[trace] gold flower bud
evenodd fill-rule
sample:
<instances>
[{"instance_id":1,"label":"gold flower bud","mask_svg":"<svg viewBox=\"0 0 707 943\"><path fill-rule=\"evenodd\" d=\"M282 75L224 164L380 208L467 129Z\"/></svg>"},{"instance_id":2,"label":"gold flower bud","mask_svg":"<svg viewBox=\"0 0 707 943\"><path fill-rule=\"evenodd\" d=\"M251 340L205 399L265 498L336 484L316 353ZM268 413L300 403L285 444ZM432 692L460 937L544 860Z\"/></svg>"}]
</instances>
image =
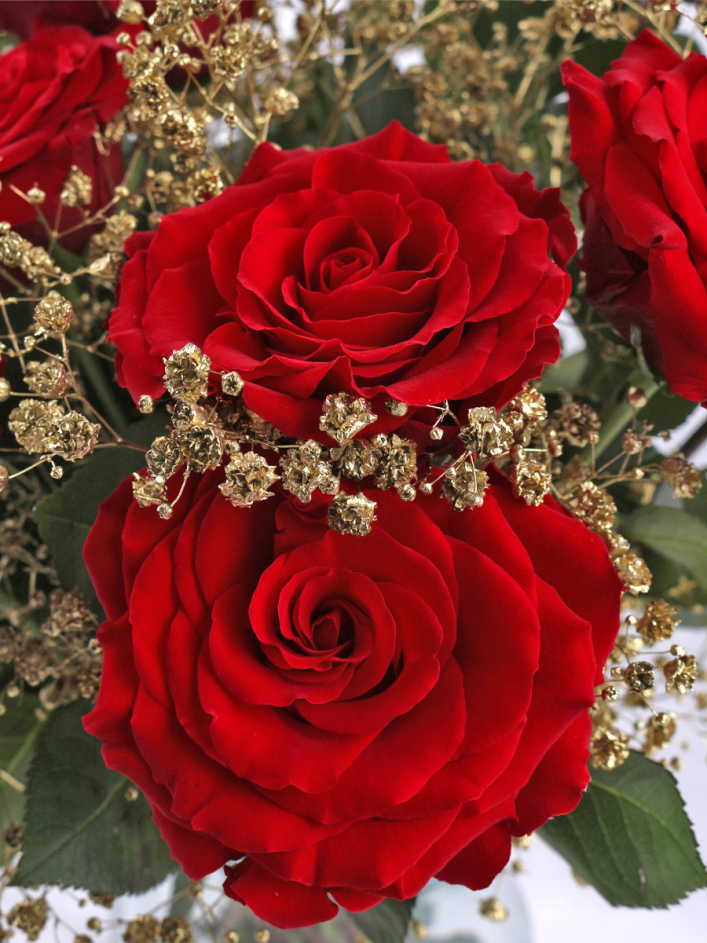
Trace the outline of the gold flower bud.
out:
<instances>
[{"instance_id":1,"label":"gold flower bud","mask_svg":"<svg viewBox=\"0 0 707 943\"><path fill-rule=\"evenodd\" d=\"M183 457L178 444L167 436L160 436L154 440L150 449L146 454L146 462L151 475L155 477L169 478L183 462Z\"/></svg>"},{"instance_id":2,"label":"gold flower bud","mask_svg":"<svg viewBox=\"0 0 707 943\"><path fill-rule=\"evenodd\" d=\"M282 456L280 463L282 470L281 480L283 488L294 495L303 503L309 503L315 490L320 489L329 493L338 492L339 483L326 460L326 450L314 440L308 440L298 448L289 450Z\"/></svg>"},{"instance_id":3,"label":"gold flower bud","mask_svg":"<svg viewBox=\"0 0 707 943\"><path fill-rule=\"evenodd\" d=\"M122 0L117 11L117 17L122 21L131 25L136 25L142 22L144 15L144 10L141 3L136 0Z\"/></svg>"},{"instance_id":4,"label":"gold flower bud","mask_svg":"<svg viewBox=\"0 0 707 943\"><path fill-rule=\"evenodd\" d=\"M508 909L495 897L490 897L482 900L479 905L479 911L481 915L494 922L503 922L508 916Z\"/></svg>"},{"instance_id":5,"label":"gold flower bud","mask_svg":"<svg viewBox=\"0 0 707 943\"><path fill-rule=\"evenodd\" d=\"M56 291L50 291L44 299L37 304L34 310L35 333L54 334L62 334L67 332L71 324L73 309L71 303Z\"/></svg>"},{"instance_id":6,"label":"gold flower bud","mask_svg":"<svg viewBox=\"0 0 707 943\"><path fill-rule=\"evenodd\" d=\"M4 378L0 378L0 402L6 402L10 397L11 391L11 387L9 382Z\"/></svg>"},{"instance_id":7,"label":"gold flower bud","mask_svg":"<svg viewBox=\"0 0 707 943\"><path fill-rule=\"evenodd\" d=\"M221 381L221 386L222 392L226 395L235 397L241 394L244 387L244 382L239 373L235 371L222 374Z\"/></svg>"},{"instance_id":8,"label":"gold flower bud","mask_svg":"<svg viewBox=\"0 0 707 943\"><path fill-rule=\"evenodd\" d=\"M625 682L632 691L638 692L642 692L653 687L654 683L654 667L650 662L642 661L630 663L623 674Z\"/></svg>"},{"instance_id":9,"label":"gold flower bud","mask_svg":"<svg viewBox=\"0 0 707 943\"><path fill-rule=\"evenodd\" d=\"M90 203L92 198L92 182L91 177L86 174L74 164L69 175L65 181L60 196L61 202L66 206L84 206Z\"/></svg>"},{"instance_id":10,"label":"gold flower bud","mask_svg":"<svg viewBox=\"0 0 707 943\"><path fill-rule=\"evenodd\" d=\"M28 198L33 205L41 205L46 200L46 193L35 185L27 193Z\"/></svg>"},{"instance_id":11,"label":"gold flower bud","mask_svg":"<svg viewBox=\"0 0 707 943\"><path fill-rule=\"evenodd\" d=\"M525 459L521 461L516 461L512 466L509 478L512 485L515 496L523 499L528 506L539 506L543 501L545 496L550 493L551 478L544 463L531 459Z\"/></svg>"},{"instance_id":12,"label":"gold flower bud","mask_svg":"<svg viewBox=\"0 0 707 943\"><path fill-rule=\"evenodd\" d=\"M682 654L662 667L666 682L666 691L675 692L681 695L692 689L698 673L698 668L695 657L691 655Z\"/></svg>"},{"instance_id":13,"label":"gold flower bud","mask_svg":"<svg viewBox=\"0 0 707 943\"><path fill-rule=\"evenodd\" d=\"M177 914L163 918L160 928L160 935L164 943L192 943L193 936L191 927L182 915Z\"/></svg>"},{"instance_id":14,"label":"gold flower bud","mask_svg":"<svg viewBox=\"0 0 707 943\"><path fill-rule=\"evenodd\" d=\"M362 493L351 495L341 492L335 496L328 509L328 522L330 528L344 534L350 534L356 536L366 536L370 531L373 523L376 519L375 513L376 503L368 498Z\"/></svg>"},{"instance_id":15,"label":"gold flower bud","mask_svg":"<svg viewBox=\"0 0 707 943\"><path fill-rule=\"evenodd\" d=\"M675 498L694 498L702 487L702 474L698 468L686 460L684 454L679 453L664 460L660 466L661 475L671 488Z\"/></svg>"},{"instance_id":16,"label":"gold flower bud","mask_svg":"<svg viewBox=\"0 0 707 943\"><path fill-rule=\"evenodd\" d=\"M629 756L628 737L618 732L608 730L591 740L590 746L590 763L595 768L610 771L622 765Z\"/></svg>"},{"instance_id":17,"label":"gold flower bud","mask_svg":"<svg viewBox=\"0 0 707 943\"><path fill-rule=\"evenodd\" d=\"M9 480L9 473L6 467L0 464L0 493L4 491L7 488Z\"/></svg>"},{"instance_id":18,"label":"gold flower bud","mask_svg":"<svg viewBox=\"0 0 707 943\"><path fill-rule=\"evenodd\" d=\"M299 106L299 99L297 95L291 91L281 86L269 90L264 97L263 102L263 108L267 111L276 116L282 116L292 111L296 110Z\"/></svg>"},{"instance_id":19,"label":"gold flower bud","mask_svg":"<svg viewBox=\"0 0 707 943\"><path fill-rule=\"evenodd\" d=\"M589 444L594 444L598 442L601 425L596 411L586 403L573 401L564 405L560 409L555 411L554 416L559 426L560 433L571 445L582 448Z\"/></svg>"},{"instance_id":20,"label":"gold flower bud","mask_svg":"<svg viewBox=\"0 0 707 943\"><path fill-rule=\"evenodd\" d=\"M618 574L628 592L635 596L649 591L652 579L652 575L644 560L633 553L624 553L613 561Z\"/></svg>"},{"instance_id":21,"label":"gold flower bud","mask_svg":"<svg viewBox=\"0 0 707 943\"><path fill-rule=\"evenodd\" d=\"M340 444L352 438L364 428L376 421L377 416L371 412L371 406L365 399L361 398L356 399L345 393L327 395L319 424L320 429Z\"/></svg>"},{"instance_id":22,"label":"gold flower bud","mask_svg":"<svg viewBox=\"0 0 707 943\"><path fill-rule=\"evenodd\" d=\"M30 941L36 941L45 925L48 918L48 906L44 898L33 899L25 898L22 902L14 905L6 915L7 923L22 930Z\"/></svg>"},{"instance_id":23,"label":"gold flower bud","mask_svg":"<svg viewBox=\"0 0 707 943\"><path fill-rule=\"evenodd\" d=\"M456 511L462 511L466 508L477 508L483 504L483 496L488 484L488 475L483 471L478 469L469 461L465 461L462 465L448 468L440 490L440 495L446 499Z\"/></svg>"},{"instance_id":24,"label":"gold flower bud","mask_svg":"<svg viewBox=\"0 0 707 943\"><path fill-rule=\"evenodd\" d=\"M207 426L195 426L179 437L179 445L188 467L192 470L202 473L210 468L214 468L220 463L223 453L223 433Z\"/></svg>"},{"instance_id":25,"label":"gold flower bud","mask_svg":"<svg viewBox=\"0 0 707 943\"><path fill-rule=\"evenodd\" d=\"M154 943L158 938L160 930L160 925L156 918L150 915L139 915L129 922L122 938L127 943Z\"/></svg>"},{"instance_id":26,"label":"gold flower bud","mask_svg":"<svg viewBox=\"0 0 707 943\"><path fill-rule=\"evenodd\" d=\"M143 414L152 414L154 411L154 402L151 396L146 394L139 397L138 410Z\"/></svg>"},{"instance_id":27,"label":"gold flower bud","mask_svg":"<svg viewBox=\"0 0 707 943\"><path fill-rule=\"evenodd\" d=\"M347 444L340 452L341 471L344 476L357 481L375 473L378 465L378 451L368 442L364 439L355 439Z\"/></svg>"},{"instance_id":28,"label":"gold flower bud","mask_svg":"<svg viewBox=\"0 0 707 943\"><path fill-rule=\"evenodd\" d=\"M482 460L486 460L498 457L509 452L513 444L513 432L511 427L506 421L504 417L498 417L495 407L475 407L468 410L468 425L462 427L459 431L459 436L466 446L468 450L474 453Z\"/></svg>"},{"instance_id":29,"label":"gold flower bud","mask_svg":"<svg viewBox=\"0 0 707 943\"><path fill-rule=\"evenodd\" d=\"M258 501L265 500L273 496L269 488L279 477L273 467L268 465L263 457L253 452L234 454L225 469L226 481L218 486L223 495L236 507L247 507Z\"/></svg>"},{"instance_id":30,"label":"gold flower bud","mask_svg":"<svg viewBox=\"0 0 707 943\"><path fill-rule=\"evenodd\" d=\"M65 369L59 361L50 360L43 363L32 361L28 363L24 379L26 384L33 393L59 398L64 395L70 384Z\"/></svg>"},{"instance_id":31,"label":"gold flower bud","mask_svg":"<svg viewBox=\"0 0 707 943\"><path fill-rule=\"evenodd\" d=\"M611 496L604 490L599 488L591 482L584 482L577 490L576 495L571 502L573 515L587 525L601 531L609 531L613 526L617 513L617 508Z\"/></svg>"},{"instance_id":32,"label":"gold flower bud","mask_svg":"<svg viewBox=\"0 0 707 943\"><path fill-rule=\"evenodd\" d=\"M14 435L21 447L30 453L37 453L45 451L44 440L54 422L64 416L65 411L57 402L27 399L20 401L19 405L11 411L8 423L8 428Z\"/></svg>"},{"instance_id":33,"label":"gold flower bud","mask_svg":"<svg viewBox=\"0 0 707 943\"><path fill-rule=\"evenodd\" d=\"M133 495L137 503L140 507L148 507L164 503L165 493L164 482L148 477L136 476L132 483Z\"/></svg>"},{"instance_id":34,"label":"gold flower bud","mask_svg":"<svg viewBox=\"0 0 707 943\"><path fill-rule=\"evenodd\" d=\"M405 403L391 398L385 402L385 409L392 415L399 418L405 416L409 410L409 406Z\"/></svg>"},{"instance_id":35,"label":"gold flower bud","mask_svg":"<svg viewBox=\"0 0 707 943\"><path fill-rule=\"evenodd\" d=\"M8 230L0 231L0 262L11 268L19 266L26 258L27 254L32 247L31 243L24 239L16 233Z\"/></svg>"},{"instance_id":36,"label":"gold flower bud","mask_svg":"<svg viewBox=\"0 0 707 943\"><path fill-rule=\"evenodd\" d=\"M648 400L644 391L631 385L628 392L627 400L634 408L639 410L646 406Z\"/></svg>"},{"instance_id":37,"label":"gold flower bud","mask_svg":"<svg viewBox=\"0 0 707 943\"><path fill-rule=\"evenodd\" d=\"M416 447L413 441L399 438L394 432L389 438L382 434L375 437L372 443L376 448L377 465L376 474L376 485L383 490L412 481L417 475L417 460Z\"/></svg>"},{"instance_id":38,"label":"gold flower bud","mask_svg":"<svg viewBox=\"0 0 707 943\"><path fill-rule=\"evenodd\" d=\"M664 641L672 637L676 627L681 622L677 618L677 609L671 606L662 598L656 601L650 600L642 617L636 621L635 626L637 633L650 642Z\"/></svg>"},{"instance_id":39,"label":"gold flower bud","mask_svg":"<svg viewBox=\"0 0 707 943\"><path fill-rule=\"evenodd\" d=\"M195 403L206 396L208 391L208 384L211 361L195 344L188 343L181 349L176 351L168 358L164 359L165 366L164 379L165 386L174 399L191 403Z\"/></svg>"},{"instance_id":40,"label":"gold flower bud","mask_svg":"<svg viewBox=\"0 0 707 943\"><path fill-rule=\"evenodd\" d=\"M652 716L646 727L645 741L643 752L650 756L668 744L674 735L677 729L675 714L671 713L660 712Z\"/></svg>"},{"instance_id":41,"label":"gold flower bud","mask_svg":"<svg viewBox=\"0 0 707 943\"><path fill-rule=\"evenodd\" d=\"M43 444L43 451L58 455L68 461L73 462L83 458L94 450L101 428L98 424L91 423L86 417L75 411L71 411L53 423L48 431Z\"/></svg>"}]
</instances>

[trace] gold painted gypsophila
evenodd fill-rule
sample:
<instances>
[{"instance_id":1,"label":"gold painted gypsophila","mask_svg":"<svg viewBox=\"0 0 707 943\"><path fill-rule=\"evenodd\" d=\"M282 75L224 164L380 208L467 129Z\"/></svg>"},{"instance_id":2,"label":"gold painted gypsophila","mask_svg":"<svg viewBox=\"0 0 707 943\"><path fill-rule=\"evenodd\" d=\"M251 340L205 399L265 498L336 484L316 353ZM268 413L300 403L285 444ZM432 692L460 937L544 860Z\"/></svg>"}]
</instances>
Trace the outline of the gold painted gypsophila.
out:
<instances>
[{"instance_id":1,"label":"gold painted gypsophila","mask_svg":"<svg viewBox=\"0 0 707 943\"><path fill-rule=\"evenodd\" d=\"M351 534L357 536L364 536L370 533L371 527L376 518L375 513L376 504L362 493L350 495L340 491L333 499L328 510L328 521L331 528L343 534Z\"/></svg>"},{"instance_id":2,"label":"gold painted gypsophila","mask_svg":"<svg viewBox=\"0 0 707 943\"><path fill-rule=\"evenodd\" d=\"M339 479L332 474L331 467L325 459L327 450L313 440L308 440L299 447L286 451L280 460L282 488L293 494L303 503L309 503L316 489L326 494L336 494L339 488Z\"/></svg>"},{"instance_id":3,"label":"gold painted gypsophila","mask_svg":"<svg viewBox=\"0 0 707 943\"><path fill-rule=\"evenodd\" d=\"M24 380L26 384L34 394L59 398L65 394L69 386L69 380L65 369L61 362L54 360L50 360L43 363L32 361L27 364Z\"/></svg>"},{"instance_id":4,"label":"gold painted gypsophila","mask_svg":"<svg viewBox=\"0 0 707 943\"><path fill-rule=\"evenodd\" d=\"M695 466L687 461L683 453L678 453L664 460L659 467L663 477L671 487L674 497L679 498L694 498L702 487L702 476L700 470Z\"/></svg>"},{"instance_id":5,"label":"gold painted gypsophila","mask_svg":"<svg viewBox=\"0 0 707 943\"><path fill-rule=\"evenodd\" d=\"M243 453L238 452L232 456L230 461L225 470L226 481L218 487L224 495L234 506L239 507L249 506L258 501L265 500L271 496L269 488L279 477L274 468L268 464L265 458L253 452Z\"/></svg>"},{"instance_id":6,"label":"gold painted gypsophila","mask_svg":"<svg viewBox=\"0 0 707 943\"><path fill-rule=\"evenodd\" d=\"M550 493L551 478L545 462L540 461L530 455L520 446L515 446L511 453L513 461L509 477L515 496L522 499L530 506L537 506L542 503L546 495Z\"/></svg>"},{"instance_id":7,"label":"gold painted gypsophila","mask_svg":"<svg viewBox=\"0 0 707 943\"><path fill-rule=\"evenodd\" d=\"M35 328L35 333L39 336L47 336L53 334L62 334L67 332L71 325L73 310L72 304L56 291L50 291L44 299L37 304L34 310L33 321Z\"/></svg>"},{"instance_id":8,"label":"gold painted gypsophila","mask_svg":"<svg viewBox=\"0 0 707 943\"><path fill-rule=\"evenodd\" d=\"M465 461L460 465L452 466L446 470L441 488L440 493L452 506L456 511L462 511L468 508L477 508L483 504L483 495L488 483L488 476L484 471L477 469L471 461Z\"/></svg>"},{"instance_id":9,"label":"gold painted gypsophila","mask_svg":"<svg viewBox=\"0 0 707 943\"><path fill-rule=\"evenodd\" d=\"M44 438L42 450L48 453L57 455L72 463L83 458L94 450L101 428L98 424L92 423L78 412L71 411L53 422Z\"/></svg>"},{"instance_id":10,"label":"gold painted gypsophila","mask_svg":"<svg viewBox=\"0 0 707 943\"><path fill-rule=\"evenodd\" d=\"M168 358L164 359L165 366L164 379L165 386L174 399L190 403L195 403L207 394L211 360L192 343L188 343L180 350L176 351Z\"/></svg>"},{"instance_id":11,"label":"gold painted gypsophila","mask_svg":"<svg viewBox=\"0 0 707 943\"><path fill-rule=\"evenodd\" d=\"M660 641L664 641L672 637L676 627L681 622L676 618L677 610L662 599L656 601L650 600L642 617L637 620L633 617L635 628L639 635L651 644Z\"/></svg>"},{"instance_id":12,"label":"gold painted gypsophila","mask_svg":"<svg viewBox=\"0 0 707 943\"><path fill-rule=\"evenodd\" d=\"M598 736L594 737L590 744L590 762L593 767L609 771L614 769L621 765L629 756L628 737L621 733L610 730L598 731Z\"/></svg>"},{"instance_id":13,"label":"gold painted gypsophila","mask_svg":"<svg viewBox=\"0 0 707 943\"><path fill-rule=\"evenodd\" d=\"M356 399L345 393L327 395L325 400L323 412L319 425L320 429L336 441L340 445L355 436L367 426L376 421L377 416L370 411L370 404L363 398Z\"/></svg>"},{"instance_id":14,"label":"gold painted gypsophila","mask_svg":"<svg viewBox=\"0 0 707 943\"><path fill-rule=\"evenodd\" d=\"M61 420L65 413L63 407L54 401L47 401L26 399L21 401L18 406L12 410L9 417L8 426L22 448L29 453L38 453L47 451L44 443L46 438L56 421Z\"/></svg>"},{"instance_id":15,"label":"gold painted gypsophila","mask_svg":"<svg viewBox=\"0 0 707 943\"><path fill-rule=\"evenodd\" d=\"M462 427L459 431L459 437L464 443L468 450L476 455L481 460L497 458L509 451L513 443L513 433L511 428L503 417L498 417L495 407L475 407L468 410L468 425Z\"/></svg>"},{"instance_id":16,"label":"gold painted gypsophila","mask_svg":"<svg viewBox=\"0 0 707 943\"><path fill-rule=\"evenodd\" d=\"M599 441L600 422L595 410L584 402L571 401L555 411L554 416L560 433L571 445L582 448L590 444L595 444Z\"/></svg>"}]
</instances>

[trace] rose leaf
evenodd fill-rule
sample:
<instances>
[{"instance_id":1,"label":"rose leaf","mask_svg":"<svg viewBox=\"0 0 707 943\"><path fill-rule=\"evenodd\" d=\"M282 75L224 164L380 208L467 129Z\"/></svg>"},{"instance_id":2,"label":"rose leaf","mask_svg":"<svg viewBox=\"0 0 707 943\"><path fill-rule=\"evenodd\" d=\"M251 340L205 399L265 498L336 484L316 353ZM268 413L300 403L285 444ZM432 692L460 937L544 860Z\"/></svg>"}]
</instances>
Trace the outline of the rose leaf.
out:
<instances>
[{"instance_id":1,"label":"rose leaf","mask_svg":"<svg viewBox=\"0 0 707 943\"><path fill-rule=\"evenodd\" d=\"M140 893L154 886L177 868L152 819L147 801L140 793L135 799L127 791L131 785L126 778L106 768L101 756L100 742L83 731L81 719L89 706L80 701L52 712L37 735L34 754L26 781L23 849L18 871L11 882L16 885L59 884L106 894Z\"/></svg>"},{"instance_id":2,"label":"rose leaf","mask_svg":"<svg viewBox=\"0 0 707 943\"><path fill-rule=\"evenodd\" d=\"M679 901L692 891L707 886L707 872L699 856L695 838L673 775L661 765L633 751L624 764L614 771L595 770L588 788L578 807L571 814L553 819L540 830L541 837L566 859L578 875L596 888L608 902L615 906L662 908Z\"/></svg>"},{"instance_id":3,"label":"rose leaf","mask_svg":"<svg viewBox=\"0 0 707 943\"><path fill-rule=\"evenodd\" d=\"M408 931L411 917L411 913L415 903L415 897L404 901L387 899L369 910L358 913L348 912L348 917L371 943L403 943Z\"/></svg>"},{"instance_id":4,"label":"rose leaf","mask_svg":"<svg viewBox=\"0 0 707 943\"><path fill-rule=\"evenodd\" d=\"M698 518L684 511L674 508L652 506L639 509L622 519L621 532L628 540L642 545L683 567L702 589L707 589L707 525Z\"/></svg>"},{"instance_id":5,"label":"rose leaf","mask_svg":"<svg viewBox=\"0 0 707 943\"><path fill-rule=\"evenodd\" d=\"M21 823L24 809L24 785L34 746L35 740L43 722L37 718L34 712L39 703L36 695L25 694L21 701L8 701L6 711L0 718L0 831L4 831L12 825Z\"/></svg>"}]
</instances>

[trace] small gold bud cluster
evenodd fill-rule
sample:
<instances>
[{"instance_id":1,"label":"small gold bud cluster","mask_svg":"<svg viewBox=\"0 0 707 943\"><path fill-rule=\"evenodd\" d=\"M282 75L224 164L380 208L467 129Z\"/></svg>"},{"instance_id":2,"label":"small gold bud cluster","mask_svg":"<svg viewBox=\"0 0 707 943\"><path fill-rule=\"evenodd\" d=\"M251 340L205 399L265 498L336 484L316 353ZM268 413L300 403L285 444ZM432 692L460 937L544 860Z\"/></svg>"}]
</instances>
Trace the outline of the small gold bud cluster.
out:
<instances>
[{"instance_id":1,"label":"small gold bud cluster","mask_svg":"<svg viewBox=\"0 0 707 943\"><path fill-rule=\"evenodd\" d=\"M688 461L681 452L663 460L660 466L660 471L663 478L671 487L674 497L679 498L695 498L702 486L702 475L699 469Z\"/></svg>"},{"instance_id":2,"label":"small gold bud cluster","mask_svg":"<svg viewBox=\"0 0 707 943\"><path fill-rule=\"evenodd\" d=\"M653 715L646 726L645 739L643 750L649 756L657 752L668 744L676 733L677 727L676 718L674 713L659 712Z\"/></svg>"},{"instance_id":3,"label":"small gold bud cluster","mask_svg":"<svg viewBox=\"0 0 707 943\"><path fill-rule=\"evenodd\" d=\"M343 534L351 534L355 536L366 536L370 531L373 523L376 519L375 513L376 503L365 496L362 492L352 495L340 491L333 499L328 510L328 523L331 528Z\"/></svg>"},{"instance_id":4,"label":"small gold bud cluster","mask_svg":"<svg viewBox=\"0 0 707 943\"><path fill-rule=\"evenodd\" d=\"M168 358L164 358L165 367L164 378L164 385L175 400L194 404L207 395L211 360L195 345L189 342L181 349L175 352Z\"/></svg>"},{"instance_id":5,"label":"small gold bud cluster","mask_svg":"<svg viewBox=\"0 0 707 943\"><path fill-rule=\"evenodd\" d=\"M488 476L484 471L475 467L472 461L465 460L460 464L450 466L445 472L440 490L441 496L447 500L455 510L462 511L468 508L474 509L482 506L484 493L488 485Z\"/></svg>"},{"instance_id":6,"label":"small gold bud cluster","mask_svg":"<svg viewBox=\"0 0 707 943\"><path fill-rule=\"evenodd\" d=\"M347 393L329 394L325 399L322 417L319 423L319 428L337 442L340 446L352 439L367 426L375 422L378 417L370 411L370 405L364 398L354 398Z\"/></svg>"},{"instance_id":7,"label":"small gold bud cluster","mask_svg":"<svg viewBox=\"0 0 707 943\"><path fill-rule=\"evenodd\" d=\"M505 417L498 417L495 407L471 407L468 412L468 425L463 426L459 431L459 437L465 445L468 451L476 455L479 460L484 461L495 459L509 452L513 442L513 432Z\"/></svg>"},{"instance_id":8,"label":"small gold bud cluster","mask_svg":"<svg viewBox=\"0 0 707 943\"><path fill-rule=\"evenodd\" d=\"M71 303L56 291L50 291L45 298L35 306L33 319L35 335L39 337L65 334L70 328L73 315L73 309Z\"/></svg>"},{"instance_id":9,"label":"small gold bud cluster","mask_svg":"<svg viewBox=\"0 0 707 943\"><path fill-rule=\"evenodd\" d=\"M638 595L649 591L652 579L652 575L644 560L633 553L627 552L613 558L614 566L627 591L633 595Z\"/></svg>"},{"instance_id":10,"label":"small gold bud cluster","mask_svg":"<svg viewBox=\"0 0 707 943\"><path fill-rule=\"evenodd\" d=\"M332 472L324 447L313 440L308 440L299 447L286 451L280 460L282 488L293 494L303 503L309 503L315 490L319 489L326 494L336 494L339 489L339 480Z\"/></svg>"},{"instance_id":11,"label":"small gold bud cluster","mask_svg":"<svg viewBox=\"0 0 707 943\"><path fill-rule=\"evenodd\" d=\"M601 425L595 410L584 402L570 401L554 412L553 416L560 436L566 440L570 445L581 448L598 442Z\"/></svg>"},{"instance_id":12,"label":"small gold bud cluster","mask_svg":"<svg viewBox=\"0 0 707 943\"><path fill-rule=\"evenodd\" d=\"M44 438L42 451L59 456L70 462L74 462L83 458L94 450L101 429L100 425L92 423L77 411L71 411L53 422Z\"/></svg>"},{"instance_id":13,"label":"small gold bud cluster","mask_svg":"<svg viewBox=\"0 0 707 943\"><path fill-rule=\"evenodd\" d=\"M92 202L92 184L91 177L86 174L74 165L64 183L60 196L61 202L68 207L85 206Z\"/></svg>"},{"instance_id":14,"label":"small gold bud cluster","mask_svg":"<svg viewBox=\"0 0 707 943\"><path fill-rule=\"evenodd\" d=\"M48 920L48 906L44 898L32 899L26 897L23 901L13 906L6 916L6 920L10 926L14 926L24 931L29 941L36 941Z\"/></svg>"},{"instance_id":15,"label":"small gold bud cluster","mask_svg":"<svg viewBox=\"0 0 707 943\"><path fill-rule=\"evenodd\" d=\"M529 456L525 449L521 445L517 445L512 448L511 453L512 462L509 479L516 497L521 498L530 506L537 506L542 503L545 497L549 493L552 479L545 462Z\"/></svg>"},{"instance_id":16,"label":"small gold bud cluster","mask_svg":"<svg viewBox=\"0 0 707 943\"><path fill-rule=\"evenodd\" d=\"M26 399L20 401L19 405L11 411L8 423L8 428L23 449L29 453L40 453L46 451L44 443L46 437L53 428L54 423L62 419L65 414L64 408L54 401L49 401Z\"/></svg>"},{"instance_id":17,"label":"small gold bud cluster","mask_svg":"<svg viewBox=\"0 0 707 943\"><path fill-rule=\"evenodd\" d=\"M268 465L266 459L254 452L243 453L235 452L225 469L226 481L218 486L223 495L236 507L247 507L256 502L264 500L272 496L268 489L279 477L274 468Z\"/></svg>"},{"instance_id":18,"label":"small gold bud cluster","mask_svg":"<svg viewBox=\"0 0 707 943\"><path fill-rule=\"evenodd\" d=\"M26 384L33 393L54 398L60 398L65 394L69 386L69 380L63 364L57 360L49 360L42 363L32 361L28 363L24 378Z\"/></svg>"},{"instance_id":19,"label":"small gold bud cluster","mask_svg":"<svg viewBox=\"0 0 707 943\"><path fill-rule=\"evenodd\" d=\"M695 657L686 653L682 647L675 645L671 647L671 652L675 657L662 667L666 682L666 689L669 693L674 692L682 695L692 689L698 674L698 667Z\"/></svg>"},{"instance_id":20,"label":"small gold bud cluster","mask_svg":"<svg viewBox=\"0 0 707 943\"><path fill-rule=\"evenodd\" d=\"M590 744L590 763L595 768L610 771L622 765L629 756L628 737L616 731L608 729L603 730L599 728L593 737Z\"/></svg>"},{"instance_id":21,"label":"small gold bud cluster","mask_svg":"<svg viewBox=\"0 0 707 943\"><path fill-rule=\"evenodd\" d=\"M400 438L397 434L393 433L390 437L382 433L373 437L371 444L374 450L376 486L385 491L393 486L403 500L414 500L416 492L413 482L417 476L417 457L416 446L413 441Z\"/></svg>"},{"instance_id":22,"label":"small gold bud cluster","mask_svg":"<svg viewBox=\"0 0 707 943\"><path fill-rule=\"evenodd\" d=\"M642 617L638 620L634 620L635 628L639 635L650 644L670 639L680 622L677 618L677 610L662 599L657 600L650 600Z\"/></svg>"}]
</instances>

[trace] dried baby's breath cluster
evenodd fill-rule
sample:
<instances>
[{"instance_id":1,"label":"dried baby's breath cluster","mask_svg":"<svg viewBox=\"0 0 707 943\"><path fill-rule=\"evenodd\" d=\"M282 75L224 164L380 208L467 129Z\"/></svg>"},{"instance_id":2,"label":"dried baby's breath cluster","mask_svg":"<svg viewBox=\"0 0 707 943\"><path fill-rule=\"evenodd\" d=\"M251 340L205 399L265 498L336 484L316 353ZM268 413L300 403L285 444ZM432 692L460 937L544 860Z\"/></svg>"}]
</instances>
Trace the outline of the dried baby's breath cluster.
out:
<instances>
[{"instance_id":1,"label":"dried baby's breath cluster","mask_svg":"<svg viewBox=\"0 0 707 943\"><path fill-rule=\"evenodd\" d=\"M707 675L699 670L696 658L678 644L668 644L680 622L676 609L663 599L651 599L640 614L629 614L610 659L610 683L603 685L593 711L593 731L591 743L591 763L596 768L611 770L622 764L628 756L630 749L637 749L650 757L660 753L673 741L677 732L680 715L675 708L684 703L688 694L693 698L693 710L704 712L707 707L707 692L701 689ZM679 755L662 761L676 769L680 767Z\"/></svg>"}]
</instances>

